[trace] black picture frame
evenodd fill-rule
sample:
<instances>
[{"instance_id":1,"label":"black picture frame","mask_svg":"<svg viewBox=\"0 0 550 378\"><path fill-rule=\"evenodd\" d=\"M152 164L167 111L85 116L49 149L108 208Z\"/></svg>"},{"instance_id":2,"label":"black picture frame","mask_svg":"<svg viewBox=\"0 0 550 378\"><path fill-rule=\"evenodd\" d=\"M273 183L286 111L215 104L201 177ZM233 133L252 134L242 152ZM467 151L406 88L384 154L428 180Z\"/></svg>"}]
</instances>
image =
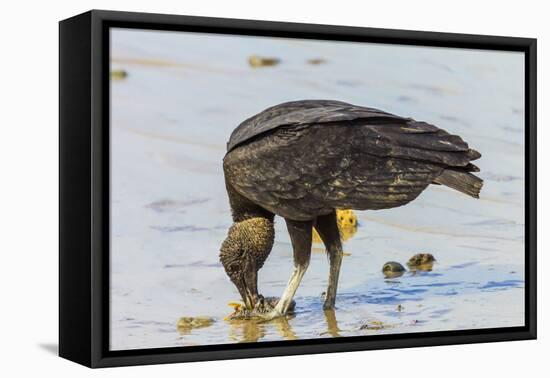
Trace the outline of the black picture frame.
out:
<instances>
[{"instance_id":1,"label":"black picture frame","mask_svg":"<svg viewBox=\"0 0 550 378\"><path fill-rule=\"evenodd\" d=\"M59 356L90 367L148 364L319 353L532 339L536 338L536 112L536 39L336 26L136 13L93 10L62 21L59 25L59 83L60 171L59 278ZM525 327L518 327L323 339L263 342L259 343L113 351L108 349L109 331L109 167L109 32L110 27L117 27L246 35L384 43L392 44L452 47L475 49L518 51L525 53L525 186L525 225L526 229L525 252Z\"/></svg>"}]
</instances>

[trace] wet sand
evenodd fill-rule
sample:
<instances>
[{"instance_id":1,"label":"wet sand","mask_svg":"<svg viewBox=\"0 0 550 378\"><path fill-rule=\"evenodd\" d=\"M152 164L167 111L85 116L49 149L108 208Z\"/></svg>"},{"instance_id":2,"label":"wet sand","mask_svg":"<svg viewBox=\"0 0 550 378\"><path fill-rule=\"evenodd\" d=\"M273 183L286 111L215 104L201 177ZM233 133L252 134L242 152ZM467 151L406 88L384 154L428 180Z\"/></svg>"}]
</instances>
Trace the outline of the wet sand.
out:
<instances>
[{"instance_id":1,"label":"wet sand","mask_svg":"<svg viewBox=\"0 0 550 378\"><path fill-rule=\"evenodd\" d=\"M519 326L523 325L524 311L523 72L522 55L514 53L283 40L210 36L208 40L193 34L117 30L112 34L112 68L126 70L127 77L112 82L111 334L112 350L260 341ZM311 264L298 291L296 314L291 319L259 324L249 321L228 323L222 319L232 310L226 303L240 298L218 261L219 247L231 222L221 166L229 133L243 120L275 103L306 98L327 98L370 106L433 123L462 137L482 153L479 176L486 182L478 201L446 188L432 186L408 206L389 210L357 212L358 232L344 244L345 253L335 313L322 311L321 293L325 291L329 265L322 245L315 244ZM276 244L259 276L259 290L266 296L280 296L292 269L291 247L283 219L276 218ZM380 270L386 261L404 262L420 251L431 253L438 259L431 272L406 273L400 278L385 279ZM208 327L180 332L175 325L181 316L209 316L215 321ZM255 68L248 66L247 57L255 55L281 58L277 66ZM324 58L323 64L310 65L307 59Z\"/></svg>"}]
</instances>

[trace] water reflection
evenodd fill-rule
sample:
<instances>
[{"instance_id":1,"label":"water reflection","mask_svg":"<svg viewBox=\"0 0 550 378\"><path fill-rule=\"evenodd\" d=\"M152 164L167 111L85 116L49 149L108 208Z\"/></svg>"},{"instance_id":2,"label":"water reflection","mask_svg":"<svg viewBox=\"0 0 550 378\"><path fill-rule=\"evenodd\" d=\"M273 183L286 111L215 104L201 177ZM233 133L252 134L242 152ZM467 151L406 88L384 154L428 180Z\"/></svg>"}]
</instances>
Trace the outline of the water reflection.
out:
<instances>
[{"instance_id":1,"label":"water reflection","mask_svg":"<svg viewBox=\"0 0 550 378\"><path fill-rule=\"evenodd\" d=\"M298 339L297 335L294 332L287 319L287 318L283 317L282 318L278 318L273 320L272 324L274 324L280 336L284 338L286 340L294 340Z\"/></svg>"},{"instance_id":2,"label":"water reflection","mask_svg":"<svg viewBox=\"0 0 550 378\"><path fill-rule=\"evenodd\" d=\"M177 329L180 335L186 335L190 334L192 330L197 329L210 327L214 323L214 319L209 317L203 316L197 317L182 317L178 320L177 325Z\"/></svg>"},{"instance_id":3,"label":"water reflection","mask_svg":"<svg viewBox=\"0 0 550 378\"><path fill-rule=\"evenodd\" d=\"M236 320L229 322L230 326L229 331L229 338L237 342L256 342L265 336L266 332L266 323L262 323L254 320Z\"/></svg>"},{"instance_id":4,"label":"water reflection","mask_svg":"<svg viewBox=\"0 0 550 378\"><path fill-rule=\"evenodd\" d=\"M522 325L524 306L524 213L523 80L523 54L479 51L305 41L290 44L286 40L179 33L159 33L118 29L112 35L112 68L128 70L125 79L112 82L111 130L112 158L111 337L113 350L181 345L198 345L362 335L359 327L367 323L368 332L402 333ZM461 136L484 154L479 166L486 184L481 200L475 201L445 188L431 187L408 206L378 212L338 211L338 224L346 252L337 302L338 312L323 312L319 293L326 289L327 265L323 243L316 235L313 259L297 295L297 317L262 323L251 321L224 323L225 303L237 295L218 262L219 249L231 220L221 165L228 136L236 126L246 118L273 104L307 98L329 98L377 108L431 122ZM292 262L290 241L282 220L278 219L274 249L260 274L260 289L267 294L280 295L286 285ZM438 264L408 268L406 263L411 254L425 249L437 254ZM175 330L174 319L178 314L209 315L216 321L206 328L196 321ZM408 270L401 277L387 278L380 271L386 261L400 261ZM281 64L263 68L250 68L246 59L253 55L281 58ZM380 329L369 320L384 322L396 327ZM183 179L192 172L192 180Z\"/></svg>"},{"instance_id":5,"label":"water reflection","mask_svg":"<svg viewBox=\"0 0 550 378\"><path fill-rule=\"evenodd\" d=\"M324 311L324 315L327 325L327 331L323 334L328 334L333 337L341 337L340 333L341 331L338 327L335 310L331 309L332 310L326 310Z\"/></svg>"},{"instance_id":6,"label":"water reflection","mask_svg":"<svg viewBox=\"0 0 550 378\"><path fill-rule=\"evenodd\" d=\"M409 269L412 275L414 275L421 272L430 272L434 269L433 268L434 263L432 262L428 263L414 266L409 266Z\"/></svg>"},{"instance_id":7,"label":"water reflection","mask_svg":"<svg viewBox=\"0 0 550 378\"><path fill-rule=\"evenodd\" d=\"M299 339L291 324L293 317L282 317L268 321L264 321L255 319L233 320L227 322L229 325L229 338L234 341L239 342L257 342L264 338L270 338L275 335L285 340L295 340ZM326 330L320 333L320 336L328 335L332 337L341 337L342 330L339 328L335 309L323 311L326 326Z\"/></svg>"},{"instance_id":8,"label":"water reflection","mask_svg":"<svg viewBox=\"0 0 550 378\"><path fill-rule=\"evenodd\" d=\"M256 342L265 337L271 333L275 333L285 340L294 340L298 339L287 318L283 317L274 319L268 322L254 319L236 320L228 321L229 325L229 338L237 342Z\"/></svg>"}]
</instances>

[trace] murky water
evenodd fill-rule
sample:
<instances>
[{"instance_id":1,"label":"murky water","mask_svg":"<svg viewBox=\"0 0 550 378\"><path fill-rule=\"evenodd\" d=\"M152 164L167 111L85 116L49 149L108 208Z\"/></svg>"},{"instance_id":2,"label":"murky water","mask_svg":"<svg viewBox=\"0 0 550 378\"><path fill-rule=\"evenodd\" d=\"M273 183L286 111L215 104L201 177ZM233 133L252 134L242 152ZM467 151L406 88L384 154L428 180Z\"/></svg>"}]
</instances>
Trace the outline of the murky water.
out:
<instances>
[{"instance_id":1,"label":"murky water","mask_svg":"<svg viewBox=\"0 0 550 378\"><path fill-rule=\"evenodd\" d=\"M126 70L129 76L112 82L112 123L111 346L112 350L259 341L514 326L524 325L524 191L523 54L515 53L275 39L120 30L112 32L112 68ZM231 221L221 166L229 134L241 121L267 107L284 101L315 98L333 99L372 107L430 122L461 136L484 155L478 162L485 185L478 201L447 188L432 186L410 205L390 210L357 212L359 231L346 243L336 312L323 312L321 296L328 278L328 262L322 245L316 243L310 266L296 297L297 311L293 318L265 323L246 321L228 323L222 318L232 311L227 302L240 298L218 261L218 252ZM291 247L283 219L276 219L276 245L260 273L259 289L266 296L280 296L292 269ZM385 279L381 272L384 263L391 260L403 263L418 252L430 252L438 259L431 272L408 272L400 278ZM181 316L209 316L215 320L209 327L178 332L176 324ZM249 55L277 57L282 63L271 67L253 68L246 63ZM313 66L305 61L321 57L325 62Z\"/></svg>"}]
</instances>

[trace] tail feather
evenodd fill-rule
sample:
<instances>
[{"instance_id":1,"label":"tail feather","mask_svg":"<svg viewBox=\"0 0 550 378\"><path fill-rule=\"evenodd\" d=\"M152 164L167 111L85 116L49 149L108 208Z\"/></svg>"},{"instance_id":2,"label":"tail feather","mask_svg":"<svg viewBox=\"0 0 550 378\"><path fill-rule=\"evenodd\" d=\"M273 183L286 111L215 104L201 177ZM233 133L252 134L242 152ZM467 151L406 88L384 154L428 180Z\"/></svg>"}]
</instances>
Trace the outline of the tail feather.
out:
<instances>
[{"instance_id":1,"label":"tail feather","mask_svg":"<svg viewBox=\"0 0 550 378\"><path fill-rule=\"evenodd\" d=\"M483 185L483 180L472 174L464 170L450 169L445 169L441 175L434 179L434 183L444 185L475 198L479 198L479 194Z\"/></svg>"}]
</instances>

